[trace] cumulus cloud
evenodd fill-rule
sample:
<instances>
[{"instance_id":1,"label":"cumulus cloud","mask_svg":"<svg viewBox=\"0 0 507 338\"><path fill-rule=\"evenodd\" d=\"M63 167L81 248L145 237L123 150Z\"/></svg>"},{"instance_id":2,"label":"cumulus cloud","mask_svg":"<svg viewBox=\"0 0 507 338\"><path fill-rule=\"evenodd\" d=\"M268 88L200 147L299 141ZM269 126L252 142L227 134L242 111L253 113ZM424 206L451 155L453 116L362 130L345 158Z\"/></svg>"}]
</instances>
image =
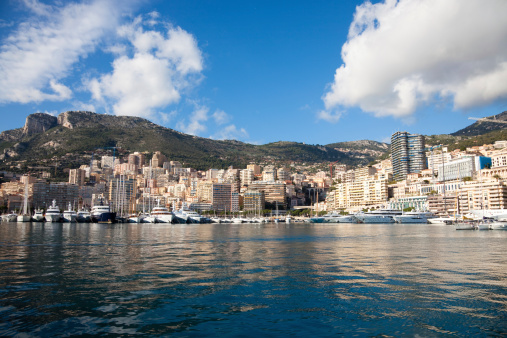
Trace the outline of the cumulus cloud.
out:
<instances>
[{"instance_id":1,"label":"cumulus cloud","mask_svg":"<svg viewBox=\"0 0 507 338\"><path fill-rule=\"evenodd\" d=\"M59 7L49 6L34 0L26 0L24 4L34 13L18 26L2 43L0 50L0 102L16 102L20 103L37 102L48 100L59 101L69 99L72 95L71 89L62 82L70 71L73 65L93 51L106 32L112 31L117 24L119 13L114 2L108 1L93 1L80 4L74 3Z\"/></svg>"},{"instance_id":2,"label":"cumulus cloud","mask_svg":"<svg viewBox=\"0 0 507 338\"><path fill-rule=\"evenodd\" d=\"M230 139L238 140L248 138L249 136L247 132L244 128L238 128L233 124L232 124L223 128L212 136L213 139L226 140L232 140Z\"/></svg>"},{"instance_id":3,"label":"cumulus cloud","mask_svg":"<svg viewBox=\"0 0 507 338\"><path fill-rule=\"evenodd\" d=\"M87 84L92 96L96 100L112 106L113 112L117 115L131 115L149 118L155 118L157 110L179 101L183 90L196 84L200 78L200 73L203 67L201 53L193 36L179 27L169 27L166 32L160 32L156 30L144 30L142 18L136 18L133 24L123 26L118 29L119 36L125 37L132 48L132 55L126 55L127 53L117 56L112 65L113 69L111 73L89 80ZM149 14L149 26L154 25L153 21L158 17L155 11ZM114 48L117 53L122 51L118 48ZM195 132L198 128L190 128Z\"/></svg>"},{"instance_id":4,"label":"cumulus cloud","mask_svg":"<svg viewBox=\"0 0 507 338\"><path fill-rule=\"evenodd\" d=\"M507 1L501 0L445 0L387 0L382 3L372 4L368 2L356 8L354 18L349 30L348 40L342 47L342 64L336 71L332 85L323 98L327 112L320 114L320 118L333 120L332 111L343 106L358 106L364 111L380 116L409 117L420 106L438 98L447 98L452 100L456 109L460 109L489 104L496 100L507 98L507 21L503 18L507 12Z\"/></svg>"}]
</instances>

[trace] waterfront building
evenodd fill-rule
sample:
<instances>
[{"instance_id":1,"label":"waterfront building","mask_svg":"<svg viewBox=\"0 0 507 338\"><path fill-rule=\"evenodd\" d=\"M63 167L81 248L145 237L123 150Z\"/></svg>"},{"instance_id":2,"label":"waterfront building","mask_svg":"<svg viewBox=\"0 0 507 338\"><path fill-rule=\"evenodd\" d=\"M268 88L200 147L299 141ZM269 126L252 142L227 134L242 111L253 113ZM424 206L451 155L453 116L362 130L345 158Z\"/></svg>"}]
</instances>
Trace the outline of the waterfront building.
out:
<instances>
[{"instance_id":1,"label":"waterfront building","mask_svg":"<svg viewBox=\"0 0 507 338\"><path fill-rule=\"evenodd\" d=\"M424 211L422 210L428 210L428 196L410 196L398 198L394 198L389 201L389 209L399 210L403 210L407 208L413 208L416 210Z\"/></svg>"},{"instance_id":2,"label":"waterfront building","mask_svg":"<svg viewBox=\"0 0 507 338\"><path fill-rule=\"evenodd\" d=\"M239 212L239 194L234 190L235 188L233 184L229 183L212 183L212 200L213 210L218 211L235 212Z\"/></svg>"},{"instance_id":3,"label":"waterfront building","mask_svg":"<svg viewBox=\"0 0 507 338\"><path fill-rule=\"evenodd\" d=\"M79 201L79 186L74 184L62 183L55 183L37 182L33 184L33 206L37 208L40 207L46 208L50 206L53 200L56 200L56 204L62 208L70 203L77 206L77 204Z\"/></svg>"},{"instance_id":4,"label":"waterfront building","mask_svg":"<svg viewBox=\"0 0 507 338\"><path fill-rule=\"evenodd\" d=\"M243 210L250 212L259 212L265 208L265 195L264 191L247 190L244 194L243 197Z\"/></svg>"},{"instance_id":5,"label":"waterfront building","mask_svg":"<svg viewBox=\"0 0 507 338\"><path fill-rule=\"evenodd\" d=\"M108 187L108 195L107 197L109 202L112 207L112 210L118 213L129 214L135 209L134 207L137 191L137 187L135 179L122 175L120 175L110 180Z\"/></svg>"},{"instance_id":6,"label":"waterfront building","mask_svg":"<svg viewBox=\"0 0 507 338\"><path fill-rule=\"evenodd\" d=\"M411 134L407 132L395 132L391 138L391 160L393 168L393 178L398 181L405 179L407 174L413 173L417 173L427 168L427 163L425 151L425 139L423 135Z\"/></svg>"},{"instance_id":7,"label":"waterfront building","mask_svg":"<svg viewBox=\"0 0 507 338\"><path fill-rule=\"evenodd\" d=\"M488 179L487 180L477 181L468 181L463 184L458 192L458 199L460 211L481 210L486 210L507 209L507 184L504 180Z\"/></svg>"},{"instance_id":8,"label":"waterfront building","mask_svg":"<svg viewBox=\"0 0 507 338\"><path fill-rule=\"evenodd\" d=\"M388 179L383 174L379 177L374 167L365 167L354 170L354 180L350 182L334 184L334 190L328 192L326 199L328 210L334 210L347 209L351 211L356 211L366 207L371 207L386 204L389 198Z\"/></svg>"},{"instance_id":9,"label":"waterfront building","mask_svg":"<svg viewBox=\"0 0 507 338\"><path fill-rule=\"evenodd\" d=\"M265 197L265 201L271 203L275 204L276 203L280 206L285 206L286 201L286 197L285 193L286 189L286 186L284 182L276 181L268 181L270 182L262 181L255 181L249 186L249 190L256 191L264 191Z\"/></svg>"}]
</instances>

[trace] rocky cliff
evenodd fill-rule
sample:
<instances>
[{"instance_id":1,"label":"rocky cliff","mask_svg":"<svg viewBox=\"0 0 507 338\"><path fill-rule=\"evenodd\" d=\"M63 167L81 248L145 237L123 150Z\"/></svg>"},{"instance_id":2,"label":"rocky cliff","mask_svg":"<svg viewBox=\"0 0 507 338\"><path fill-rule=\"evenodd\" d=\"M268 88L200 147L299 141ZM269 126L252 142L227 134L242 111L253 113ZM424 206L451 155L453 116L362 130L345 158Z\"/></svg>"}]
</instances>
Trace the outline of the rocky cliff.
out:
<instances>
[{"instance_id":1,"label":"rocky cliff","mask_svg":"<svg viewBox=\"0 0 507 338\"><path fill-rule=\"evenodd\" d=\"M25 125L23 129L23 136L29 136L35 134L42 133L56 126L57 124L57 118L51 115L43 113L36 113L29 115L26 119Z\"/></svg>"}]
</instances>

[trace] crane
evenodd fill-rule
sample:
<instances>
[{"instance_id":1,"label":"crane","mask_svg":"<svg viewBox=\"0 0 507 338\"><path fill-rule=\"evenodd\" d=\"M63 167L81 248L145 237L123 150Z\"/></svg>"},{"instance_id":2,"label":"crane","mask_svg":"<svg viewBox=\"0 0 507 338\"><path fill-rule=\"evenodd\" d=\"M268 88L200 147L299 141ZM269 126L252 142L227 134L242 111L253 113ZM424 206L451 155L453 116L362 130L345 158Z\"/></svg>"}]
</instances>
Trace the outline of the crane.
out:
<instances>
[{"instance_id":1,"label":"crane","mask_svg":"<svg viewBox=\"0 0 507 338\"><path fill-rule=\"evenodd\" d=\"M335 161L329 164L330 174L331 179L333 179L333 165L338 162L340 161L338 160L339 161Z\"/></svg>"},{"instance_id":2,"label":"crane","mask_svg":"<svg viewBox=\"0 0 507 338\"><path fill-rule=\"evenodd\" d=\"M114 168L115 155L116 149L118 149L119 148L115 146L113 147L101 147L95 148L95 150L102 149L113 149L113 166ZM93 169L93 164L94 153L93 151L92 154L90 165L90 174L92 173Z\"/></svg>"}]
</instances>

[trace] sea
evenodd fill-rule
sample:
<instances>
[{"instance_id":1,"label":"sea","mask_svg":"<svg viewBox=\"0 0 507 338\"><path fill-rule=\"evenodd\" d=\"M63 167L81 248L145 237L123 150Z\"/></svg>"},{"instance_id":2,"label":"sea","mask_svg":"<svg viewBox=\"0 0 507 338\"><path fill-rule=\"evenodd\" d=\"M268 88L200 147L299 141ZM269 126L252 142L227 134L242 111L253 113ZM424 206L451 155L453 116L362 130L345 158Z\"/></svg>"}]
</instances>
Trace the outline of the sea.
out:
<instances>
[{"instance_id":1,"label":"sea","mask_svg":"<svg viewBox=\"0 0 507 338\"><path fill-rule=\"evenodd\" d=\"M503 337L507 335L507 231L457 231L451 226L384 224L270 224L111 224L0 223L0 337L122 336L231 337L337 336L378 337Z\"/></svg>"}]
</instances>

